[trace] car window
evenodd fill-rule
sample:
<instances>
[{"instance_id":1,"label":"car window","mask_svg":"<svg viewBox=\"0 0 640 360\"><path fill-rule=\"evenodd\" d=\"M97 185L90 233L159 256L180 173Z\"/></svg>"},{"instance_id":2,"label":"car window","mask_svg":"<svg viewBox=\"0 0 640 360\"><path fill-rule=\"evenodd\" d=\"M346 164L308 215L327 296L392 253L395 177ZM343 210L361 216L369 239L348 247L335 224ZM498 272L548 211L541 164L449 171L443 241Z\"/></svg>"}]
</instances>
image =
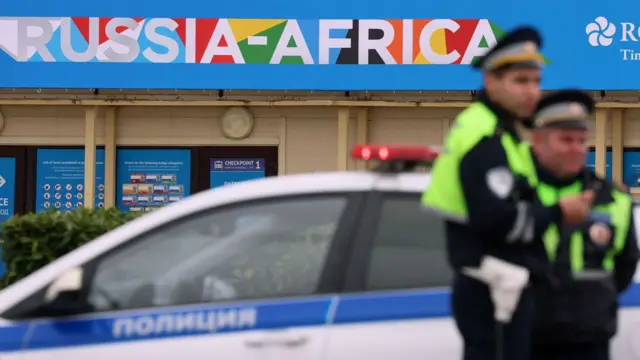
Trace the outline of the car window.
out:
<instances>
[{"instance_id":1,"label":"car window","mask_svg":"<svg viewBox=\"0 0 640 360\"><path fill-rule=\"evenodd\" d=\"M345 196L309 197L274 199L259 203L255 202L212 211L182 220L136 239L133 244L108 254L89 266L95 269L89 288L89 302L99 311L159 306L168 306L208 302L303 295L315 293L328 252L347 202Z\"/></svg>"},{"instance_id":2,"label":"car window","mask_svg":"<svg viewBox=\"0 0 640 360\"><path fill-rule=\"evenodd\" d=\"M440 219L424 210L420 203L420 196L416 194L385 194L382 199L380 214L369 261L366 286L366 290L379 290L447 286L451 285L452 273L447 262L445 247L444 224Z\"/></svg>"}]
</instances>

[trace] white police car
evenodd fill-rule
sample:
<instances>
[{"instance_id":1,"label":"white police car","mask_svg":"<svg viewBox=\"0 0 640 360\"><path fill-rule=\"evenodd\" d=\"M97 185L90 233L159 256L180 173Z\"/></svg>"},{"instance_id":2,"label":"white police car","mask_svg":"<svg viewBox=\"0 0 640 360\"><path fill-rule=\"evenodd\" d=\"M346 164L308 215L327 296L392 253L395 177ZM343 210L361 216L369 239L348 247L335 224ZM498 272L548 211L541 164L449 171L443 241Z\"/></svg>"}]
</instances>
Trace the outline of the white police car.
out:
<instances>
[{"instance_id":1,"label":"white police car","mask_svg":"<svg viewBox=\"0 0 640 360\"><path fill-rule=\"evenodd\" d=\"M461 341L450 318L448 286L452 277L446 261L442 223L419 208L419 197L428 184L428 174L405 172L423 160L432 160L436 153L424 148L359 147L353 151L358 157L385 159L378 171L285 176L253 181L205 192L151 213L101 237L0 292L0 360L52 360L229 359L246 360L317 359L346 360L419 359L458 360L461 355ZM635 359L634 317L640 322L640 310L621 318L624 334L619 336L618 359ZM635 286L622 300L623 306L640 305L640 293Z\"/></svg>"}]
</instances>

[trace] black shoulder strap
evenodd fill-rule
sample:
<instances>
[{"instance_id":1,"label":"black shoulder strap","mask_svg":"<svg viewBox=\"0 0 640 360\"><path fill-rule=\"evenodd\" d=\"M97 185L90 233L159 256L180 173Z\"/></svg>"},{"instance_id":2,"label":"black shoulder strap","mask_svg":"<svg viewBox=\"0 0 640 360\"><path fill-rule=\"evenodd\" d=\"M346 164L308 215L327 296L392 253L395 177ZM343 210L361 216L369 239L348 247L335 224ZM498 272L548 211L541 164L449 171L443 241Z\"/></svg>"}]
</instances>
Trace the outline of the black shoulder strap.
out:
<instances>
[{"instance_id":1,"label":"black shoulder strap","mask_svg":"<svg viewBox=\"0 0 640 360\"><path fill-rule=\"evenodd\" d=\"M608 204L615 201L612 194L615 188L613 184L606 180L601 178L589 170L585 168L583 171L584 185L585 190L589 189L593 190L595 195L593 203L595 205L599 205Z\"/></svg>"}]
</instances>

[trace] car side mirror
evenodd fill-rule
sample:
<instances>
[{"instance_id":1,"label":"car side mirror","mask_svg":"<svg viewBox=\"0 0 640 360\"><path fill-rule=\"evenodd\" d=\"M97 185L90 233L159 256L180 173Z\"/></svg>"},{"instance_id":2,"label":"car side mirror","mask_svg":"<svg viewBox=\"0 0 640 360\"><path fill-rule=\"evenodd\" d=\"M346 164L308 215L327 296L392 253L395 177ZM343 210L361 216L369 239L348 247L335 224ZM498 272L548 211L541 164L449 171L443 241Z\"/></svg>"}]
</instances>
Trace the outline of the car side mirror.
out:
<instances>
[{"instance_id":1,"label":"car side mirror","mask_svg":"<svg viewBox=\"0 0 640 360\"><path fill-rule=\"evenodd\" d=\"M39 316L53 317L78 314L87 311L89 307L84 298L83 284L84 282L84 272L82 268L73 268L66 271L56 278L48 287L45 293L43 306L38 310Z\"/></svg>"},{"instance_id":2,"label":"car side mirror","mask_svg":"<svg viewBox=\"0 0 640 360\"><path fill-rule=\"evenodd\" d=\"M80 292L82 288L83 278L83 270L80 268L72 268L59 276L50 284L45 293L45 302L52 303L65 294L76 293Z\"/></svg>"}]
</instances>

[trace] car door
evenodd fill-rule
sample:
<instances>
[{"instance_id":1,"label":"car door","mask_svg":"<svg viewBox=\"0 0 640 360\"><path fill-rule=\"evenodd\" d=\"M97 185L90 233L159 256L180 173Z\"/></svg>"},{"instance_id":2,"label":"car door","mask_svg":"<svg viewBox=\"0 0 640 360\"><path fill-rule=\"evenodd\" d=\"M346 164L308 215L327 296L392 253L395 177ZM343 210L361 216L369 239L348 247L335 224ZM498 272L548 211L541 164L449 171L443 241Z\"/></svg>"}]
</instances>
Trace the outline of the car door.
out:
<instances>
[{"instance_id":1,"label":"car door","mask_svg":"<svg viewBox=\"0 0 640 360\"><path fill-rule=\"evenodd\" d=\"M330 332L327 359L336 360L365 359L392 359L415 360L429 358L441 360L456 360L461 358L461 341L450 315L449 298L452 273L447 264L443 224L439 219L423 210L420 205L418 193L384 192L371 195L354 250L345 289L332 319L333 325Z\"/></svg>"},{"instance_id":2,"label":"car door","mask_svg":"<svg viewBox=\"0 0 640 360\"><path fill-rule=\"evenodd\" d=\"M94 360L138 360L151 356L155 359L209 360L215 358L258 360L273 360L285 358L323 359L328 332L326 315L335 303L335 292L346 268L346 254L358 209L360 195L343 193L275 198L218 208L175 221L126 243L85 265L83 270L89 275L86 284L86 300L95 310L74 317L30 320L30 331L21 360L89 359Z\"/></svg>"},{"instance_id":3,"label":"car door","mask_svg":"<svg viewBox=\"0 0 640 360\"><path fill-rule=\"evenodd\" d=\"M611 344L611 359L640 359L640 344L638 341L640 334L640 265L635 274L633 281L627 290L619 296L618 331ZM640 241L640 236L637 236L637 241Z\"/></svg>"}]
</instances>

